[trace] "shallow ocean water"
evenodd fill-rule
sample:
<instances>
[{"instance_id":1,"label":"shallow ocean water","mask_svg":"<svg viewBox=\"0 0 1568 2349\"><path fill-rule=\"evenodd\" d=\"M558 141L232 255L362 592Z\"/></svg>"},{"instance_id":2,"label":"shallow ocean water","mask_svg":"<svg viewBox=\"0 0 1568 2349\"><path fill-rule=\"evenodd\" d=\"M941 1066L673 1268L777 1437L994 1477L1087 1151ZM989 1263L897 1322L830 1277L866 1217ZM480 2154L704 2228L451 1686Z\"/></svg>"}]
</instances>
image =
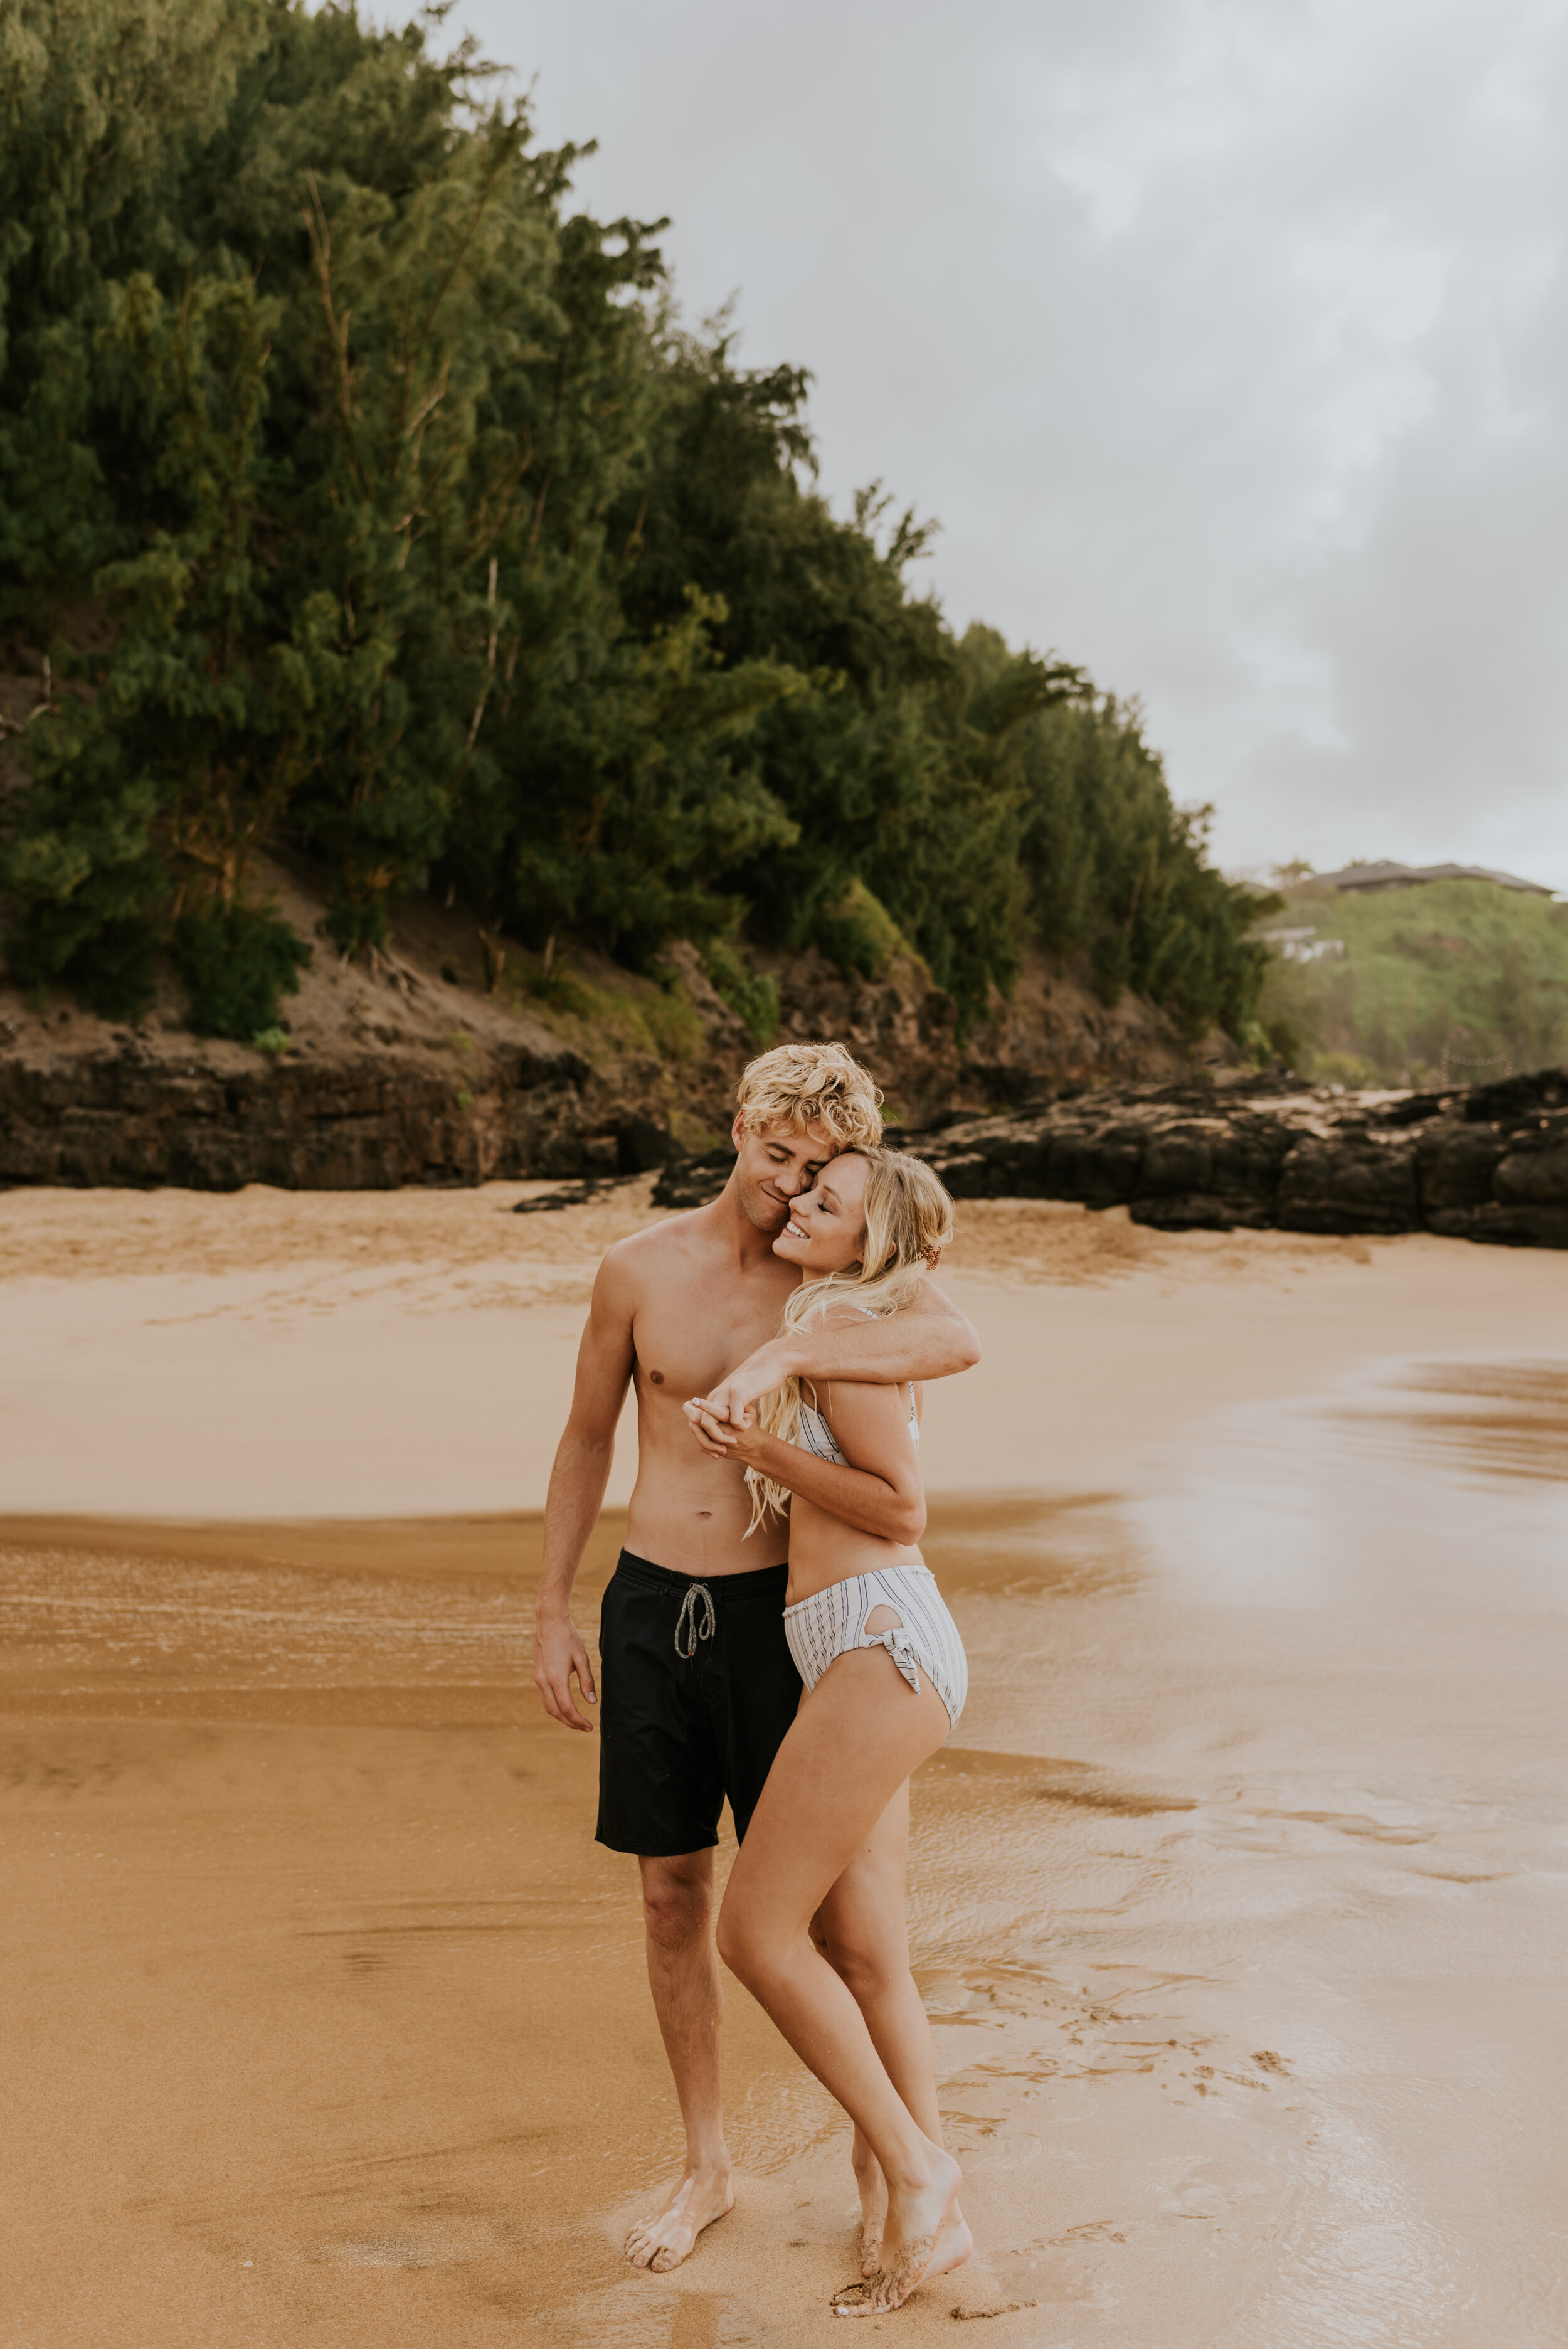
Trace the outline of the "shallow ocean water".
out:
<instances>
[{"instance_id":1,"label":"shallow ocean water","mask_svg":"<svg viewBox=\"0 0 1568 2349\"><path fill-rule=\"evenodd\" d=\"M1235 1407L1135 1464L1119 1492L934 1506L928 1551L970 1648L971 1702L954 1739L917 1778L911 1925L980 2255L883 2324L913 2344L970 2316L995 2341L1140 2349L1547 2349L1568 2332L1560 2189L1568 2105L1568 1359L1386 1361L1309 1398ZM632 1866L591 1845L593 1747L540 1719L524 1672L537 1521L497 1518L371 1526L167 1527L36 1520L0 1524L0 1861L13 2039L11 2324L30 2348L531 2342L685 2349L817 2341L850 2263L844 2129L738 1991L727 2022L733 2146L747 2169L737 2209L670 2278L628 2274L614 2244L679 2147L642 1972ZM618 1527L604 1521L588 1581L607 1570Z\"/></svg>"},{"instance_id":2,"label":"shallow ocean water","mask_svg":"<svg viewBox=\"0 0 1568 2349\"><path fill-rule=\"evenodd\" d=\"M1235 2292L1193 2282L1157 2320L1155 2294L1189 2264L1167 2209L1126 2223L1137 2186L1121 2144L1067 2164L1064 2190L1089 2173L1107 2207L1080 2222L1126 2234L1123 2244L1081 2235L1070 2260L1106 2299L1102 2324L1075 2309L1075 2339L1542 2344L1563 2337L1566 2235L1562 2222L1568 1947L1568 1362L1384 1363L1311 1402L1237 1407L1144 1468L1136 1494L1052 1514L1033 1552L1021 1522L987 1547L967 1526L946 1558L980 1693L959 1733L989 1750L921 1869L924 1934L960 1943L983 1907L989 1946L1109 2013L1099 2044L1084 2031L1075 2076L1106 2078L1141 2033L1146 2085L1170 2065L1170 2092L1225 2108L1190 2175L1212 2199L1212 2242L1245 2240ZM1025 1751L1058 1757L1010 1781L1039 1807L1035 1833L1019 1834L1017 1795L976 1836L974 1798ZM1260 2073L1275 2108L1266 2149L1253 2127ZM1178 2059L1204 2033L1206 2075Z\"/></svg>"}]
</instances>

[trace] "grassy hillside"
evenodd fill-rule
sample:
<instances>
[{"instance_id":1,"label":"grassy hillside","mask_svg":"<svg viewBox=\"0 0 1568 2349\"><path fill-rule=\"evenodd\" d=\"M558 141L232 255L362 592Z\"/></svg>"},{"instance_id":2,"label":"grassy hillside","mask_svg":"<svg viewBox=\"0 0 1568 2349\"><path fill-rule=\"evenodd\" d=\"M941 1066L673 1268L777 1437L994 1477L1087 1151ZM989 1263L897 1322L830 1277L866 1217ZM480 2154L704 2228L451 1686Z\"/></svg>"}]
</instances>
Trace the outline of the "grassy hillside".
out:
<instances>
[{"instance_id":1,"label":"grassy hillside","mask_svg":"<svg viewBox=\"0 0 1568 2349\"><path fill-rule=\"evenodd\" d=\"M1262 935L1312 928L1314 944L1342 944L1344 952L1305 962L1272 953L1259 1016L1277 1050L1315 1080L1414 1085L1467 1083L1568 1061L1568 906L1480 881L1446 881L1378 894L1342 893L1310 880L1284 890L1284 910L1269 917Z\"/></svg>"}]
</instances>

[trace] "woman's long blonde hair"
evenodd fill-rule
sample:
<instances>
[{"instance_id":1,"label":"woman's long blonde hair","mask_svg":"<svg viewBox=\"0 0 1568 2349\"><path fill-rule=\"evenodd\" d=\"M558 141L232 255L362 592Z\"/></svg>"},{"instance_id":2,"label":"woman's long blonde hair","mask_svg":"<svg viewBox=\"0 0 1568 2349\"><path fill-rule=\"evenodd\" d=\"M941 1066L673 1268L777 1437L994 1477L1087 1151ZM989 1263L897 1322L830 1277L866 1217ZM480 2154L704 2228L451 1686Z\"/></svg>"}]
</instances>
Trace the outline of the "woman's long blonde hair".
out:
<instances>
[{"instance_id":1,"label":"woman's long blonde hair","mask_svg":"<svg viewBox=\"0 0 1568 2349\"><path fill-rule=\"evenodd\" d=\"M839 1154L861 1156L869 1163L864 1199L865 1230L861 1261L852 1268L804 1282L789 1299L783 1314L780 1335L810 1326L831 1307L844 1302L880 1318L904 1307L954 1237L953 1201L926 1163L893 1149L858 1147ZM758 1425L790 1444L799 1441L802 1407L799 1378L792 1374L758 1403ZM753 1506L748 1535L769 1515L783 1517L789 1505L789 1490L750 1468L745 1474Z\"/></svg>"}]
</instances>

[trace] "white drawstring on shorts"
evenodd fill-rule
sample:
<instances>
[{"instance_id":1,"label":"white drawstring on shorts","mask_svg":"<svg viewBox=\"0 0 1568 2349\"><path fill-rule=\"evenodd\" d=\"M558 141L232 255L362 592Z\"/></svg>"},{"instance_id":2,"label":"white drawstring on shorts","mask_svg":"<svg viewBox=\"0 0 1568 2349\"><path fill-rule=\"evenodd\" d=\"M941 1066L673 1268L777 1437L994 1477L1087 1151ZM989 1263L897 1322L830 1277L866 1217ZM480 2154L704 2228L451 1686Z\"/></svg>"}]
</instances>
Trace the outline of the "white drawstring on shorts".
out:
<instances>
[{"instance_id":1,"label":"white drawstring on shorts","mask_svg":"<svg viewBox=\"0 0 1568 2349\"><path fill-rule=\"evenodd\" d=\"M676 1651L686 1661L694 1656L698 1640L711 1639L716 1627L716 1614L710 1592L705 1584L695 1582L687 1588L677 1622L675 1637ZM699 1616L696 1606L699 1599L704 1612ZM683 1645L683 1637L690 1643Z\"/></svg>"}]
</instances>

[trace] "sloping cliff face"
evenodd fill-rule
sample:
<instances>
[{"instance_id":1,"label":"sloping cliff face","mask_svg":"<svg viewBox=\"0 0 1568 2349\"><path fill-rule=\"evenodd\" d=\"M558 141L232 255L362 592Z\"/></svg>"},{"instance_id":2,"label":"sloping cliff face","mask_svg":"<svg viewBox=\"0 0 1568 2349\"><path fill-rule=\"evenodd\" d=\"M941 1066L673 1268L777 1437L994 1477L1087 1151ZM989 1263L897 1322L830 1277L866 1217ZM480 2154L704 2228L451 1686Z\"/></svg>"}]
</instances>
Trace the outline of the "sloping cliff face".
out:
<instances>
[{"instance_id":1,"label":"sloping cliff face","mask_svg":"<svg viewBox=\"0 0 1568 2349\"><path fill-rule=\"evenodd\" d=\"M158 1185L230 1190L254 1182L295 1188L366 1188L638 1172L719 1142L730 1124L736 1079L758 1047L688 947L673 950L662 980L638 978L579 950L552 984L521 951L487 938L469 915L419 898L405 908L387 956L347 964L319 936L321 901L295 870L268 864L257 877L315 953L297 996L286 999L287 1049L271 1056L251 1045L191 1036L173 981L135 1029L105 1024L60 998L41 1008L0 987L0 1184ZM1015 999L959 1044L955 1007L913 957L896 956L875 981L843 975L815 953L762 960L779 990L779 1037L838 1037L872 1069L896 1118L914 1125L958 1109L978 1113L1066 1083L1175 1076L1192 1068L1187 1050L1165 1017L1133 997L1107 1010L1078 977L1037 961L1025 971Z\"/></svg>"},{"instance_id":2,"label":"sloping cliff face","mask_svg":"<svg viewBox=\"0 0 1568 2349\"><path fill-rule=\"evenodd\" d=\"M959 1122L911 1140L957 1198L1011 1196L1079 1201L1094 1209L1124 1204L1134 1221L1167 1229L1265 1227L1318 1233L1394 1234L1418 1230L1508 1245L1568 1247L1568 1071L1555 1069L1452 1093L1329 1097L1264 1093L1239 1078L1220 1088L1181 1084L1084 1096L1007 1116Z\"/></svg>"},{"instance_id":3,"label":"sloping cliff face","mask_svg":"<svg viewBox=\"0 0 1568 2349\"><path fill-rule=\"evenodd\" d=\"M779 1039L830 1036L844 1042L873 1072L888 1095L889 1115L912 1127L957 1106L976 1110L1014 1104L1046 1088L1191 1075L1195 1064L1228 1065L1240 1059L1226 1038L1212 1038L1192 1050L1161 1011L1130 993L1109 1009L1094 993L1085 970L1057 968L1042 954L1029 955L1009 1003L994 993L986 1019L976 1022L960 1041L954 999L934 987L923 966L908 956L895 956L876 980L842 974L814 950L798 956L758 957L779 988Z\"/></svg>"},{"instance_id":4,"label":"sloping cliff face","mask_svg":"<svg viewBox=\"0 0 1568 2349\"><path fill-rule=\"evenodd\" d=\"M262 874L280 910L315 949L297 995L284 999L288 1048L272 1055L249 1044L191 1036L172 979L135 1029L107 1025L62 998L33 1008L12 988L0 993L0 1182L235 1188L252 1181L294 1188L381 1188L412 1183L468 1184L501 1173L615 1171L618 1128L666 1121L665 1067L629 999L623 1035L595 1061L523 1004L484 990L480 939L473 924L434 908L371 964L345 962L319 935L320 899L281 865ZM698 1142L707 1129L686 1122L665 1148Z\"/></svg>"}]
</instances>

